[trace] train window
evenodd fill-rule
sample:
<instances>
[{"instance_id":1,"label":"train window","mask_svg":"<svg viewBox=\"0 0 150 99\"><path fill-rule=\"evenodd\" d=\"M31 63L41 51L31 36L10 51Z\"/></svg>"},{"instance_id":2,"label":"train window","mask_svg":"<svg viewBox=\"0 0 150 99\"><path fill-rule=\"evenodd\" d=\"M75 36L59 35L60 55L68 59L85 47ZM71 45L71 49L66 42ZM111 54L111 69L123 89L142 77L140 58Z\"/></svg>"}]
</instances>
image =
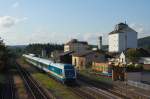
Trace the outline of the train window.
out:
<instances>
[{"instance_id":1,"label":"train window","mask_svg":"<svg viewBox=\"0 0 150 99\"><path fill-rule=\"evenodd\" d=\"M70 77L75 76L75 71L73 70L65 70L65 75L66 77Z\"/></svg>"},{"instance_id":2,"label":"train window","mask_svg":"<svg viewBox=\"0 0 150 99\"><path fill-rule=\"evenodd\" d=\"M73 69L75 68L71 65L66 65L65 64L64 69Z\"/></svg>"},{"instance_id":3,"label":"train window","mask_svg":"<svg viewBox=\"0 0 150 99\"><path fill-rule=\"evenodd\" d=\"M45 64L39 62L40 66L47 68L49 66Z\"/></svg>"},{"instance_id":4,"label":"train window","mask_svg":"<svg viewBox=\"0 0 150 99\"><path fill-rule=\"evenodd\" d=\"M53 71L53 72L58 74L61 75L62 75L62 69L52 66L49 66L49 70Z\"/></svg>"}]
</instances>

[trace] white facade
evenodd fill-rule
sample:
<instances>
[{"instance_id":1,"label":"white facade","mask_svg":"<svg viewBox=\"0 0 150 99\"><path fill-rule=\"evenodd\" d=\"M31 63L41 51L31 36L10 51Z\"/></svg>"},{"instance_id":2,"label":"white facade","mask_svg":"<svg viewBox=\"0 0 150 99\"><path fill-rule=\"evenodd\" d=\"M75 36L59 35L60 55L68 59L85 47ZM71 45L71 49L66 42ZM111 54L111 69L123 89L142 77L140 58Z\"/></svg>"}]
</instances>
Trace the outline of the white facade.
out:
<instances>
[{"instance_id":1,"label":"white facade","mask_svg":"<svg viewBox=\"0 0 150 99\"><path fill-rule=\"evenodd\" d=\"M118 45L119 41L119 34L111 34L113 35L109 35L108 39L109 37L109 43L108 41L109 45L109 52L118 52L119 48L119 43Z\"/></svg>"},{"instance_id":2,"label":"white facade","mask_svg":"<svg viewBox=\"0 0 150 99\"><path fill-rule=\"evenodd\" d=\"M119 29L117 32L117 29L115 33L115 31L112 33L110 33L108 39L109 37L109 43L108 41L109 45L109 52L121 52L128 48L137 48L137 32L133 30L127 26L123 31L123 28L120 32Z\"/></svg>"},{"instance_id":3,"label":"white facade","mask_svg":"<svg viewBox=\"0 0 150 99\"><path fill-rule=\"evenodd\" d=\"M81 52L87 51L89 47L88 43L83 41L79 41L76 39L72 39L72 40L65 44L64 47L64 52L70 51Z\"/></svg>"},{"instance_id":4,"label":"white facade","mask_svg":"<svg viewBox=\"0 0 150 99\"><path fill-rule=\"evenodd\" d=\"M148 64L150 64L150 57L141 57L139 61L139 63Z\"/></svg>"},{"instance_id":5,"label":"white facade","mask_svg":"<svg viewBox=\"0 0 150 99\"><path fill-rule=\"evenodd\" d=\"M74 43L76 44L64 45L64 52L69 51L82 52L86 51L88 49L88 45L78 43Z\"/></svg>"},{"instance_id":6,"label":"white facade","mask_svg":"<svg viewBox=\"0 0 150 99\"><path fill-rule=\"evenodd\" d=\"M126 57L124 53L123 52L120 54L119 61L120 63L125 64L126 64Z\"/></svg>"}]
</instances>

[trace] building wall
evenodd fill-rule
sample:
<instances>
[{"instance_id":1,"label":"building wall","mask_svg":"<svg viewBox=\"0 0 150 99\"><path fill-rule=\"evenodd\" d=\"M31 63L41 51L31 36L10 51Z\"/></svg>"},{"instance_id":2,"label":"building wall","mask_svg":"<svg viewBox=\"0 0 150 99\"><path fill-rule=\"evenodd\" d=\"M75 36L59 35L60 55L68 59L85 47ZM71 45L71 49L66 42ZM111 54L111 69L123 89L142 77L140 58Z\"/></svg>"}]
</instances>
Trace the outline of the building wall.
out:
<instances>
[{"instance_id":1,"label":"building wall","mask_svg":"<svg viewBox=\"0 0 150 99\"><path fill-rule=\"evenodd\" d=\"M124 53L122 52L120 55L119 59L119 63L126 64L126 57Z\"/></svg>"},{"instance_id":2,"label":"building wall","mask_svg":"<svg viewBox=\"0 0 150 99\"><path fill-rule=\"evenodd\" d=\"M108 39L109 37L109 43L108 41L109 45L109 52L118 52L119 48L118 47L119 43L118 45L119 41L118 43L119 37L119 35L117 34L113 34L109 35Z\"/></svg>"},{"instance_id":3,"label":"building wall","mask_svg":"<svg viewBox=\"0 0 150 99\"><path fill-rule=\"evenodd\" d=\"M112 70L111 66L107 63L99 62L93 62L92 65L92 69L96 71L98 71L104 73L111 73L112 72L111 68Z\"/></svg>"},{"instance_id":4,"label":"building wall","mask_svg":"<svg viewBox=\"0 0 150 99\"><path fill-rule=\"evenodd\" d=\"M127 48L137 48L137 40L138 36L137 38L137 32L128 32L127 35Z\"/></svg>"},{"instance_id":5,"label":"building wall","mask_svg":"<svg viewBox=\"0 0 150 99\"><path fill-rule=\"evenodd\" d=\"M92 66L92 62L95 60L99 60L104 61L105 59L105 57L102 53L101 55L96 53L92 53L81 57L76 56L72 56L72 64L75 65L76 68L80 70L83 69L87 68L89 65L89 67Z\"/></svg>"},{"instance_id":6,"label":"building wall","mask_svg":"<svg viewBox=\"0 0 150 99\"><path fill-rule=\"evenodd\" d=\"M150 64L143 64L143 69L146 70L150 70Z\"/></svg>"},{"instance_id":7,"label":"building wall","mask_svg":"<svg viewBox=\"0 0 150 99\"><path fill-rule=\"evenodd\" d=\"M118 51L116 52L121 52L125 50L126 48L127 42L126 44L126 40L125 37L126 39L125 35L126 37L125 33L118 33L119 37L118 44Z\"/></svg>"},{"instance_id":8,"label":"building wall","mask_svg":"<svg viewBox=\"0 0 150 99\"><path fill-rule=\"evenodd\" d=\"M141 57L139 61L139 63L143 63L143 69L146 70L150 70L150 57Z\"/></svg>"},{"instance_id":9,"label":"building wall","mask_svg":"<svg viewBox=\"0 0 150 99\"><path fill-rule=\"evenodd\" d=\"M125 33L119 33L119 52L121 52L125 50L127 48L137 48L137 33L135 32L127 32Z\"/></svg>"},{"instance_id":10,"label":"building wall","mask_svg":"<svg viewBox=\"0 0 150 99\"><path fill-rule=\"evenodd\" d=\"M85 69L86 61L85 63L85 58L83 57L77 57L73 56L72 59L72 64L76 66L74 67L80 70Z\"/></svg>"},{"instance_id":11,"label":"building wall","mask_svg":"<svg viewBox=\"0 0 150 99\"><path fill-rule=\"evenodd\" d=\"M69 51L70 51L70 49L69 45L64 45L64 52Z\"/></svg>"},{"instance_id":12,"label":"building wall","mask_svg":"<svg viewBox=\"0 0 150 99\"><path fill-rule=\"evenodd\" d=\"M69 54L65 55L60 56L60 61L61 63L72 64L72 56Z\"/></svg>"},{"instance_id":13,"label":"building wall","mask_svg":"<svg viewBox=\"0 0 150 99\"><path fill-rule=\"evenodd\" d=\"M87 66L88 64L92 65L92 63L94 60L98 60L103 61L105 60L105 56L102 54L94 53L90 53L92 54L88 54L86 57L86 62Z\"/></svg>"},{"instance_id":14,"label":"building wall","mask_svg":"<svg viewBox=\"0 0 150 99\"><path fill-rule=\"evenodd\" d=\"M141 57L139 61L141 63L146 64L150 64L150 57Z\"/></svg>"},{"instance_id":15,"label":"building wall","mask_svg":"<svg viewBox=\"0 0 150 99\"><path fill-rule=\"evenodd\" d=\"M75 44L64 45L64 52L69 51L82 52L87 50L88 49L88 45L80 43L73 43Z\"/></svg>"},{"instance_id":16,"label":"building wall","mask_svg":"<svg viewBox=\"0 0 150 99\"><path fill-rule=\"evenodd\" d=\"M127 48L137 48L137 32L127 32L125 33L118 33L109 35L109 52L121 52L125 50Z\"/></svg>"}]
</instances>

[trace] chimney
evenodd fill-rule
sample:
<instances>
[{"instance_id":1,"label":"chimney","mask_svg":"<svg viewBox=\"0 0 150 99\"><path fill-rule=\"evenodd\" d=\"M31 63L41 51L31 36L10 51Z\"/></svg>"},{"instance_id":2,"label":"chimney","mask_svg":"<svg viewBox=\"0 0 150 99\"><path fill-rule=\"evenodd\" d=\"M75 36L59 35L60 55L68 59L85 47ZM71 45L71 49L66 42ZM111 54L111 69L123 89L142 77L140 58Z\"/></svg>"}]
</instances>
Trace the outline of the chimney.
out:
<instances>
[{"instance_id":1,"label":"chimney","mask_svg":"<svg viewBox=\"0 0 150 99\"><path fill-rule=\"evenodd\" d=\"M98 49L102 49L102 36L99 36L98 39Z\"/></svg>"}]
</instances>

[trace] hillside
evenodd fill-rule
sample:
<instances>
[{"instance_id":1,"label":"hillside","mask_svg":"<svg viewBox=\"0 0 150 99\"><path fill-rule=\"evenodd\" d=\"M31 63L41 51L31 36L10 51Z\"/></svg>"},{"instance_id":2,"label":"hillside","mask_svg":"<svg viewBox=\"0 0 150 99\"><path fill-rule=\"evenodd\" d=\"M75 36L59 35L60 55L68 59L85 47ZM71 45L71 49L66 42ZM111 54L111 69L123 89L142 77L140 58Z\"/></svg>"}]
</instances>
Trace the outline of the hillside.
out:
<instances>
[{"instance_id":1,"label":"hillside","mask_svg":"<svg viewBox=\"0 0 150 99\"><path fill-rule=\"evenodd\" d=\"M146 48L150 49L150 36L146 36L148 37L145 37L138 39L138 47Z\"/></svg>"}]
</instances>

